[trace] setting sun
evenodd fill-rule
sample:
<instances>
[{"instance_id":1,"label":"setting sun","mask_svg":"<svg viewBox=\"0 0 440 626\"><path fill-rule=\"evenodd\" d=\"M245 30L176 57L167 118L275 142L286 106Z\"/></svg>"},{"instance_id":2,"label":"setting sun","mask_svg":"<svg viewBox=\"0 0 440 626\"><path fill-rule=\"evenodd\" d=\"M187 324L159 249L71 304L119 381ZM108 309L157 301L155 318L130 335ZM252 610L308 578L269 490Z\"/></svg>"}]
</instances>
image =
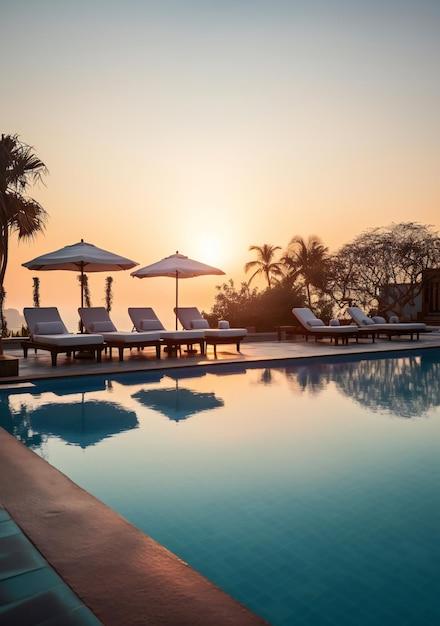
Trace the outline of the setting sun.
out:
<instances>
[{"instance_id":1,"label":"setting sun","mask_svg":"<svg viewBox=\"0 0 440 626\"><path fill-rule=\"evenodd\" d=\"M222 269L228 259L228 251L225 247L225 241L221 240L219 236L211 235L206 235L192 246L191 255L195 255L198 260Z\"/></svg>"}]
</instances>

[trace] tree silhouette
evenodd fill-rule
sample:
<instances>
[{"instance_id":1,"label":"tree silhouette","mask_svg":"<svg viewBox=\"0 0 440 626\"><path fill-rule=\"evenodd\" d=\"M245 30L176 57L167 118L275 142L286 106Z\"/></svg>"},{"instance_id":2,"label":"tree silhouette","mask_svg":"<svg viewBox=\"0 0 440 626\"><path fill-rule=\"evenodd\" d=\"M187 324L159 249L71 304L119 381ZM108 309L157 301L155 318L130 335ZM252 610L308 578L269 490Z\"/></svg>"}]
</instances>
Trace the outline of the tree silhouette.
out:
<instances>
[{"instance_id":1,"label":"tree silhouette","mask_svg":"<svg viewBox=\"0 0 440 626\"><path fill-rule=\"evenodd\" d=\"M40 293L39 295L40 280L38 277L34 277L33 280L33 299L34 307L38 308L39 306L40 308Z\"/></svg>"},{"instance_id":2,"label":"tree silhouette","mask_svg":"<svg viewBox=\"0 0 440 626\"><path fill-rule=\"evenodd\" d=\"M278 280L283 274L283 266L281 262L274 262L275 251L282 249L278 246L273 246L268 244L264 244L261 246L251 245L248 250L257 252L257 259L246 263L244 269L246 273L252 269L256 268L255 272L253 273L248 282L248 286L254 278L259 275L264 275L267 281L268 287L272 287L272 280Z\"/></svg>"},{"instance_id":3,"label":"tree silhouette","mask_svg":"<svg viewBox=\"0 0 440 626\"><path fill-rule=\"evenodd\" d=\"M293 282L300 280L305 288L308 306L312 309L312 288L324 290L326 281L326 269L329 259L328 248L324 246L320 238L315 235L310 235L306 241L301 236L295 235L290 242L287 251L281 260L286 266Z\"/></svg>"},{"instance_id":4,"label":"tree silhouette","mask_svg":"<svg viewBox=\"0 0 440 626\"><path fill-rule=\"evenodd\" d=\"M406 316L405 307L414 306L414 300L422 293L424 271L440 267L440 237L431 227L414 222L404 222L383 227L366 230L349 243L342 246L332 259L330 282L332 296L336 302L343 304L350 298L368 311L376 311L378 315L391 312L400 317Z\"/></svg>"},{"instance_id":5,"label":"tree silhouette","mask_svg":"<svg viewBox=\"0 0 440 626\"><path fill-rule=\"evenodd\" d=\"M33 153L33 148L19 141L18 135L8 135L2 134L0 141L0 291L3 296L0 300L0 321L3 331L4 323L4 280L8 261L9 239L12 234L16 233L19 240L33 238L37 232L44 230L47 214L41 205L35 200L24 195L30 185L40 181L43 174L47 174L47 169L43 162Z\"/></svg>"},{"instance_id":6,"label":"tree silhouette","mask_svg":"<svg viewBox=\"0 0 440 626\"><path fill-rule=\"evenodd\" d=\"M113 301L113 297L112 288L113 279L111 276L107 276L105 282L105 294L106 310L110 313Z\"/></svg>"}]
</instances>

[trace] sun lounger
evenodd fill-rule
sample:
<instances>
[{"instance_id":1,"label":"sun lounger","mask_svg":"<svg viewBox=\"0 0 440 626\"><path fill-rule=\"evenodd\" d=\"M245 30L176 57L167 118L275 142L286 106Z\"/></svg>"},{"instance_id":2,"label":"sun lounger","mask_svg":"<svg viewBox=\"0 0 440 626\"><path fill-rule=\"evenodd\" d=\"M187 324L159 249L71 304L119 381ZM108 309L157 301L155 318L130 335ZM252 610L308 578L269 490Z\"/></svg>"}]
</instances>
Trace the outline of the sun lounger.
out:
<instances>
[{"instance_id":1,"label":"sun lounger","mask_svg":"<svg viewBox=\"0 0 440 626\"><path fill-rule=\"evenodd\" d=\"M119 355L119 361L123 361L123 351L127 348L142 348L148 346L155 346L157 359L160 359L161 341L159 331L144 332L140 333L130 332L118 331L111 320L107 310L103 307L90 307L88 308L79 308L78 311L85 329L89 333L98 333L103 337L106 345L110 351L110 359L112 355L112 348L117 348Z\"/></svg>"},{"instance_id":2,"label":"sun lounger","mask_svg":"<svg viewBox=\"0 0 440 626\"><path fill-rule=\"evenodd\" d=\"M338 345L339 340L344 344L348 344L348 338L355 338L358 342L359 332L358 327L353 325L347 326L336 326L325 325L323 321L317 318L311 310L307 308L293 308L292 311L295 317L298 321L304 333L307 341L309 336L315 337L315 341L321 338L329 338L335 341L335 345Z\"/></svg>"},{"instance_id":3,"label":"sun lounger","mask_svg":"<svg viewBox=\"0 0 440 626\"><path fill-rule=\"evenodd\" d=\"M412 322L406 322L392 323L386 322L385 318L377 316L371 317L367 316L359 307L348 307L347 311L359 328L364 330L367 329L375 332L377 336L382 335L386 335L390 341L393 336L400 336L409 335L412 341L415 336L418 341L421 332L426 332L426 326L424 323Z\"/></svg>"},{"instance_id":4,"label":"sun lounger","mask_svg":"<svg viewBox=\"0 0 440 626\"><path fill-rule=\"evenodd\" d=\"M216 356L217 345L222 344L236 344L237 352L240 352L240 344L247 334L247 329L243 328L229 328L228 322L218 322L223 326L216 329L210 328L208 323L196 307L179 307L174 310L183 328L187 330L203 330L206 345L212 345L214 349L214 355Z\"/></svg>"},{"instance_id":5,"label":"sun lounger","mask_svg":"<svg viewBox=\"0 0 440 626\"><path fill-rule=\"evenodd\" d=\"M199 344L201 353L204 354L205 338L203 330L185 330L177 331L166 330L161 322L152 308L146 307L132 307L128 309L128 313L136 331L140 332L147 331L159 331L161 340L166 346L170 353L181 349L181 345L187 345L188 351L192 351L193 344Z\"/></svg>"},{"instance_id":6,"label":"sun lounger","mask_svg":"<svg viewBox=\"0 0 440 626\"><path fill-rule=\"evenodd\" d=\"M104 338L99 334L88 334L90 335L69 333L61 318L57 308L55 307L39 307L37 308L24 308L23 313L30 332L30 339L21 342L25 359L27 357L29 348L49 351L51 355L52 366L56 366L57 362L57 354L64 353L69 357L77 352L87 351L96 354L96 360L100 363L102 351L104 348Z\"/></svg>"}]
</instances>

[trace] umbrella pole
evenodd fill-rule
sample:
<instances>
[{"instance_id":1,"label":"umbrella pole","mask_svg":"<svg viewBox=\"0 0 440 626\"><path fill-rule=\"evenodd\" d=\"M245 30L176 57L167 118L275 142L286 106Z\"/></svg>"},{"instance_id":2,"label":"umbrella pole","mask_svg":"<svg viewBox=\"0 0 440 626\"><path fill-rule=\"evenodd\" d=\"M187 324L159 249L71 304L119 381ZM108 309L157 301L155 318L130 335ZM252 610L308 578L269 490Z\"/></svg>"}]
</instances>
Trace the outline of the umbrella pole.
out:
<instances>
[{"instance_id":1,"label":"umbrella pole","mask_svg":"<svg viewBox=\"0 0 440 626\"><path fill-rule=\"evenodd\" d=\"M81 308L85 307L84 306L84 267L82 262L81 264ZM81 317L80 320L80 333L83 334L84 330L84 329Z\"/></svg>"},{"instance_id":2,"label":"umbrella pole","mask_svg":"<svg viewBox=\"0 0 440 626\"><path fill-rule=\"evenodd\" d=\"M176 269L176 302L175 321L175 329L177 332L178 328L178 317L177 313L178 303L178 273Z\"/></svg>"}]
</instances>

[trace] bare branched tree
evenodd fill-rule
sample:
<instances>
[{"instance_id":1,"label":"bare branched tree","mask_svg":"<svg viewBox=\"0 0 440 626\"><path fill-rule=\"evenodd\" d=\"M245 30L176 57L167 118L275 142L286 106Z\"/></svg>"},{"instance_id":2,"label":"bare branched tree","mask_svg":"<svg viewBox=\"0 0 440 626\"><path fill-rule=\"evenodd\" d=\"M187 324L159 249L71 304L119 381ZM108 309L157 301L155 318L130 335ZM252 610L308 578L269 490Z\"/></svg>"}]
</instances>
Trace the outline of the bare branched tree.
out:
<instances>
[{"instance_id":1,"label":"bare branched tree","mask_svg":"<svg viewBox=\"0 0 440 626\"><path fill-rule=\"evenodd\" d=\"M339 250L332 259L330 281L334 300L342 305L349 300L354 301L367 311L374 310L380 312L389 311L401 316L405 306L414 304L415 298L422 292L422 277L425 270L440 268L440 239L437 233L429 226L413 222L405 222L367 230Z\"/></svg>"}]
</instances>

